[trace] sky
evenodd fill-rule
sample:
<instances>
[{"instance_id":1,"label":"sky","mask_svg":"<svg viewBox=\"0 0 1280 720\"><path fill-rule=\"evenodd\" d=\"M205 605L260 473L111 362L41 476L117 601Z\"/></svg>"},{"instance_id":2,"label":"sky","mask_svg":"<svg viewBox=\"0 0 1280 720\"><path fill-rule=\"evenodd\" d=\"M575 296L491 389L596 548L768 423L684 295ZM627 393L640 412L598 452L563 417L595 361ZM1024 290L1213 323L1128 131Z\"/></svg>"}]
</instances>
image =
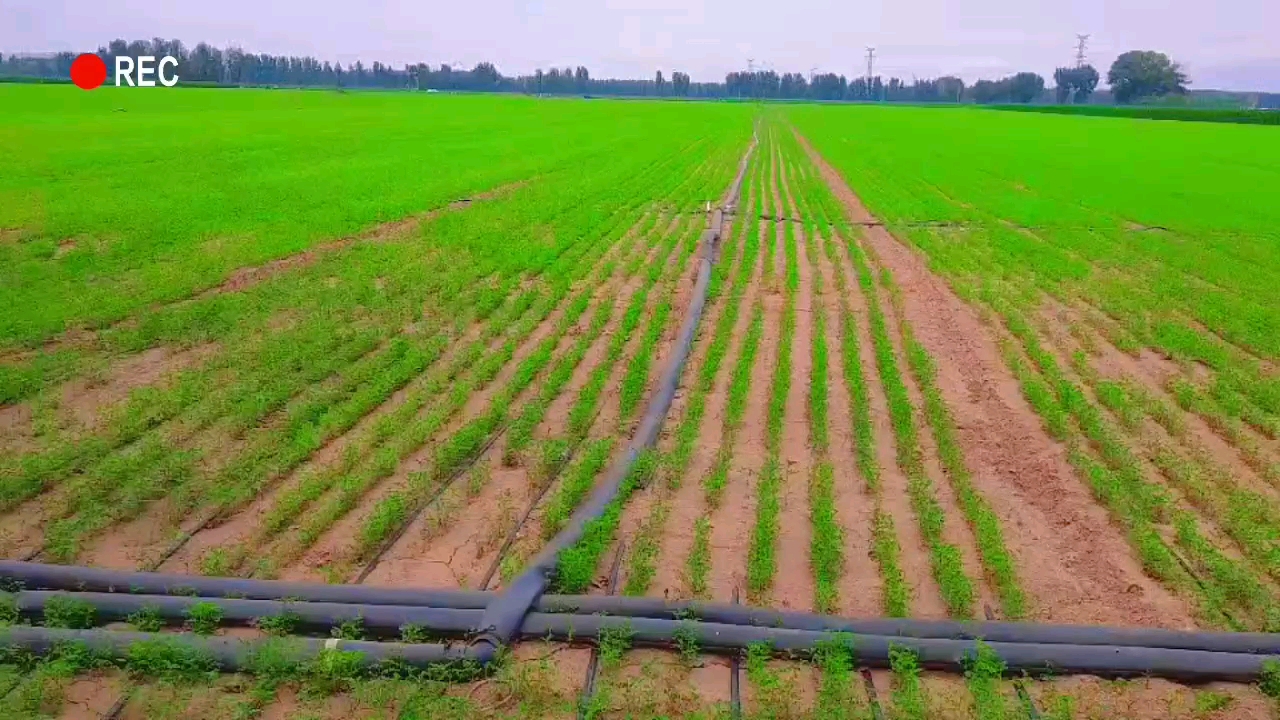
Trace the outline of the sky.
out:
<instances>
[{"instance_id":1,"label":"sky","mask_svg":"<svg viewBox=\"0 0 1280 720\"><path fill-rule=\"evenodd\" d=\"M1022 0L686 0L342 0L149 0L0 0L0 52L91 51L113 38L176 38L191 46L200 41L278 55L308 55L330 61L472 65L488 59L509 76L541 68L587 65L593 77L651 77L656 70L689 72L694 81L721 81L727 72L754 66L785 72L837 72L850 77L866 73L866 46L876 47L875 74L906 79L952 74L971 82L1030 69L1050 79L1055 66L1074 64L1077 33L1089 33L1087 57L1103 75L1118 53L1134 49L1163 51L1184 67L1196 89L1280 91L1280 0L1079 0L1045 3Z\"/></svg>"}]
</instances>

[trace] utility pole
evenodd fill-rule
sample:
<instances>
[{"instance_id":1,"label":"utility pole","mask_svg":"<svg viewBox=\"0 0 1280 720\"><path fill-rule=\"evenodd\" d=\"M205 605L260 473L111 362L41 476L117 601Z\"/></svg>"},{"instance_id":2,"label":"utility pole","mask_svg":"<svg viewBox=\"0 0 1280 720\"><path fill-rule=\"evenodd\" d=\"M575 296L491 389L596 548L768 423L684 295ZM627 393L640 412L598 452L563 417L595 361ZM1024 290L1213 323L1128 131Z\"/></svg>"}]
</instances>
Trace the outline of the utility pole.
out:
<instances>
[{"instance_id":1,"label":"utility pole","mask_svg":"<svg viewBox=\"0 0 1280 720\"><path fill-rule=\"evenodd\" d=\"M1077 69L1084 66L1085 62L1086 54L1086 43L1090 36L1089 34L1077 34L1078 44L1077 43L1076 64Z\"/></svg>"}]
</instances>

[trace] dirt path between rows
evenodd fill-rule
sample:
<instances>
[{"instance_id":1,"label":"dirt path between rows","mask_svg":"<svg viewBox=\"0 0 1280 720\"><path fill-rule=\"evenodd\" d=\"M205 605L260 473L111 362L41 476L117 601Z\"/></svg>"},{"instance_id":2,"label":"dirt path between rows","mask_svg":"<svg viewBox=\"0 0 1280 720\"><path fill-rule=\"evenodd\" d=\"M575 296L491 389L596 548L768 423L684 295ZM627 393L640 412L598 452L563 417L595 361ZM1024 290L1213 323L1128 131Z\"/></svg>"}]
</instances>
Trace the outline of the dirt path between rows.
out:
<instances>
[{"instance_id":1,"label":"dirt path between rows","mask_svg":"<svg viewBox=\"0 0 1280 720\"><path fill-rule=\"evenodd\" d=\"M937 363L939 389L956 418L958 440L973 474L974 487L989 501L1003 524L1006 543L1016 559L1020 581L1033 602L1030 619L1055 622L1193 627L1186 605L1145 574L1124 537L1066 462L1064 449L1044 433L1037 415L1021 396L1018 383L1005 366L991 334L970 307L960 300L945 282L930 273L925 261L880 227L868 227L866 242L893 274L903 291L905 316ZM873 219L840 176L797 134L798 138L854 222Z\"/></svg>"},{"instance_id":2,"label":"dirt path between rows","mask_svg":"<svg viewBox=\"0 0 1280 720\"><path fill-rule=\"evenodd\" d=\"M958 549L961 554L964 573L973 583L975 592L975 612L977 618L982 618L987 607L998 615L1001 608L999 600L987 581L978 555L976 539L955 496L955 492L941 466L933 433L923 410L923 395L908 362L904 345L903 325L905 321L894 306L887 290L877 284L877 292L895 354L912 407L925 474L933 486L936 499L944 514L943 540ZM878 275L883 265L873 253L867 253L873 274Z\"/></svg>"}]
</instances>

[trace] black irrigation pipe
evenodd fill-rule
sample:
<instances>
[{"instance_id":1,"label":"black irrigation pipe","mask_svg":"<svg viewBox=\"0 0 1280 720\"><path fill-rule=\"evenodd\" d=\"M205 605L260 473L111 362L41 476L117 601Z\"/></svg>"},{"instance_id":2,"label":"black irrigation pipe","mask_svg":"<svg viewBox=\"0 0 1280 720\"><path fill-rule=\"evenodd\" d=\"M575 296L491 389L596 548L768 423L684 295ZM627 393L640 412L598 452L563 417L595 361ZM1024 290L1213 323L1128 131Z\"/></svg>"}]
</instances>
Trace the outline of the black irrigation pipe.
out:
<instances>
[{"instance_id":1,"label":"black irrigation pipe","mask_svg":"<svg viewBox=\"0 0 1280 720\"><path fill-rule=\"evenodd\" d=\"M984 644L1004 661L1008 676L1086 674L1107 677L1159 677L1188 682L1228 681L1249 682L1256 680L1273 657L1263 655L1133 647L991 642ZM247 625L262 617L291 615L300 627L321 629L359 618L374 637L393 637L403 625L413 625L439 636L466 638L482 623L486 611L394 606L362 606L225 599L213 600L167 596L103 595L93 597L98 622L121 619L147 608L171 622L185 619L192 606L202 601L219 605L225 622ZM610 632L627 632L635 645L669 648L677 635L691 636L706 653L736 654L753 645L767 642L777 654L804 658L831 639L831 634L809 631L646 618L532 613L523 618L518 637L580 643ZM889 668L891 648L905 648L916 653L922 669L963 672L978 652L980 641L858 635L850 636L861 666ZM406 645L370 642L341 649L371 650L373 660L387 659L388 648L406 647L415 650L403 659L413 665L471 659L486 665L489 660L473 646L464 649L448 644ZM53 645L49 628L16 627L0 631L0 645L15 645L43 653ZM59 593L28 592L17 595L19 611L26 617L41 616L48 601ZM84 631L90 646L121 635L110 631ZM177 635L179 643L191 642L189 635ZM152 639L157 635L123 633Z\"/></svg>"},{"instance_id":2,"label":"black irrigation pipe","mask_svg":"<svg viewBox=\"0 0 1280 720\"><path fill-rule=\"evenodd\" d=\"M586 720L588 713L590 701L594 695L599 667L599 646L597 642L592 648L580 699L578 714L579 720ZM618 580L621 561L624 553L625 545L620 543L613 562L609 580L608 591L609 596L615 594Z\"/></svg>"},{"instance_id":3,"label":"black irrigation pipe","mask_svg":"<svg viewBox=\"0 0 1280 720\"><path fill-rule=\"evenodd\" d=\"M654 445L668 414L706 304L713 262L718 251L725 208L735 209L749 160L756 146L755 135L741 160L736 176L719 208L713 212L710 227L704 231L701 244L704 249L699 261L697 278L690 304L674 347L674 353L665 367L636 432L624 453L615 460L585 503L579 506L567 525L533 558L526 570L486 607L480 626L481 632L476 642L495 649L511 641L525 622L525 617L544 593L556 569L560 553L576 544L585 534L588 524L604 515L642 452Z\"/></svg>"},{"instance_id":4,"label":"black irrigation pipe","mask_svg":"<svg viewBox=\"0 0 1280 720\"><path fill-rule=\"evenodd\" d=\"M965 640L980 639L995 642L1118 646L1280 655L1280 634L1232 632L1189 632L1160 629L1038 624L1001 621L973 622L887 618L852 619L719 603L668 603L660 598L543 595L532 609L539 613L600 614L634 618L689 619L718 624L771 627L829 633ZM288 599L309 603L407 606L478 610L486 608L498 594L491 592L353 586L119 571L93 568L0 561L0 586L36 589L271 600Z\"/></svg>"}]
</instances>

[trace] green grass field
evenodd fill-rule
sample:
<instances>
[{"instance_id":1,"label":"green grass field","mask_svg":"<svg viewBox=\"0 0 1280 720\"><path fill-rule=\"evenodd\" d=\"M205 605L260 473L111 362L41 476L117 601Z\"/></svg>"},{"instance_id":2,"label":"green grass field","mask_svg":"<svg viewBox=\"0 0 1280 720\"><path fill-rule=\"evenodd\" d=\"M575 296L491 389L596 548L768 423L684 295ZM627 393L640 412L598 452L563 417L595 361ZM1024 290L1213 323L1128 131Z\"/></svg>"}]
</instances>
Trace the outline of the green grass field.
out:
<instances>
[{"instance_id":1,"label":"green grass field","mask_svg":"<svg viewBox=\"0 0 1280 720\"><path fill-rule=\"evenodd\" d=\"M855 616L1014 620L1258 631L1280 631L1280 228L1280 133L1268 126L944 108L619 101L412 93L199 89L148 92L0 83L0 408L0 556L11 559L196 574L413 587L500 589L570 520L633 434L675 347L704 250L698 240L743 164L742 196L722 230L701 325L663 432L583 539L561 556L553 588L571 593L615 592L636 596L729 601ZM728 718L729 667L682 634L671 652L637 651L625 632L599 639L600 671L593 694L582 695L587 649L526 641L485 680L357 669L341 652L224 676L158 642L110 661L66 646L45 659L0 650L0 716L29 718L105 711L124 696L125 717L600 718ZM759 645L742 655L745 718L865 718L967 718L1055 717L1273 717L1274 701L1248 685L1189 687L1161 681L1026 680L1021 694L987 647L961 677L921 671L917 657L901 650L867 693L848 637L835 636L810 658L781 658ZM99 618L73 601L31 618L0 592L0 624L97 625ZM134 628L230 634L214 609L177 619L139 612ZM284 615L235 631L253 637L289 632ZM429 629L405 626L402 641L425 642ZM358 638L366 628L346 622L333 635Z\"/></svg>"}]
</instances>

